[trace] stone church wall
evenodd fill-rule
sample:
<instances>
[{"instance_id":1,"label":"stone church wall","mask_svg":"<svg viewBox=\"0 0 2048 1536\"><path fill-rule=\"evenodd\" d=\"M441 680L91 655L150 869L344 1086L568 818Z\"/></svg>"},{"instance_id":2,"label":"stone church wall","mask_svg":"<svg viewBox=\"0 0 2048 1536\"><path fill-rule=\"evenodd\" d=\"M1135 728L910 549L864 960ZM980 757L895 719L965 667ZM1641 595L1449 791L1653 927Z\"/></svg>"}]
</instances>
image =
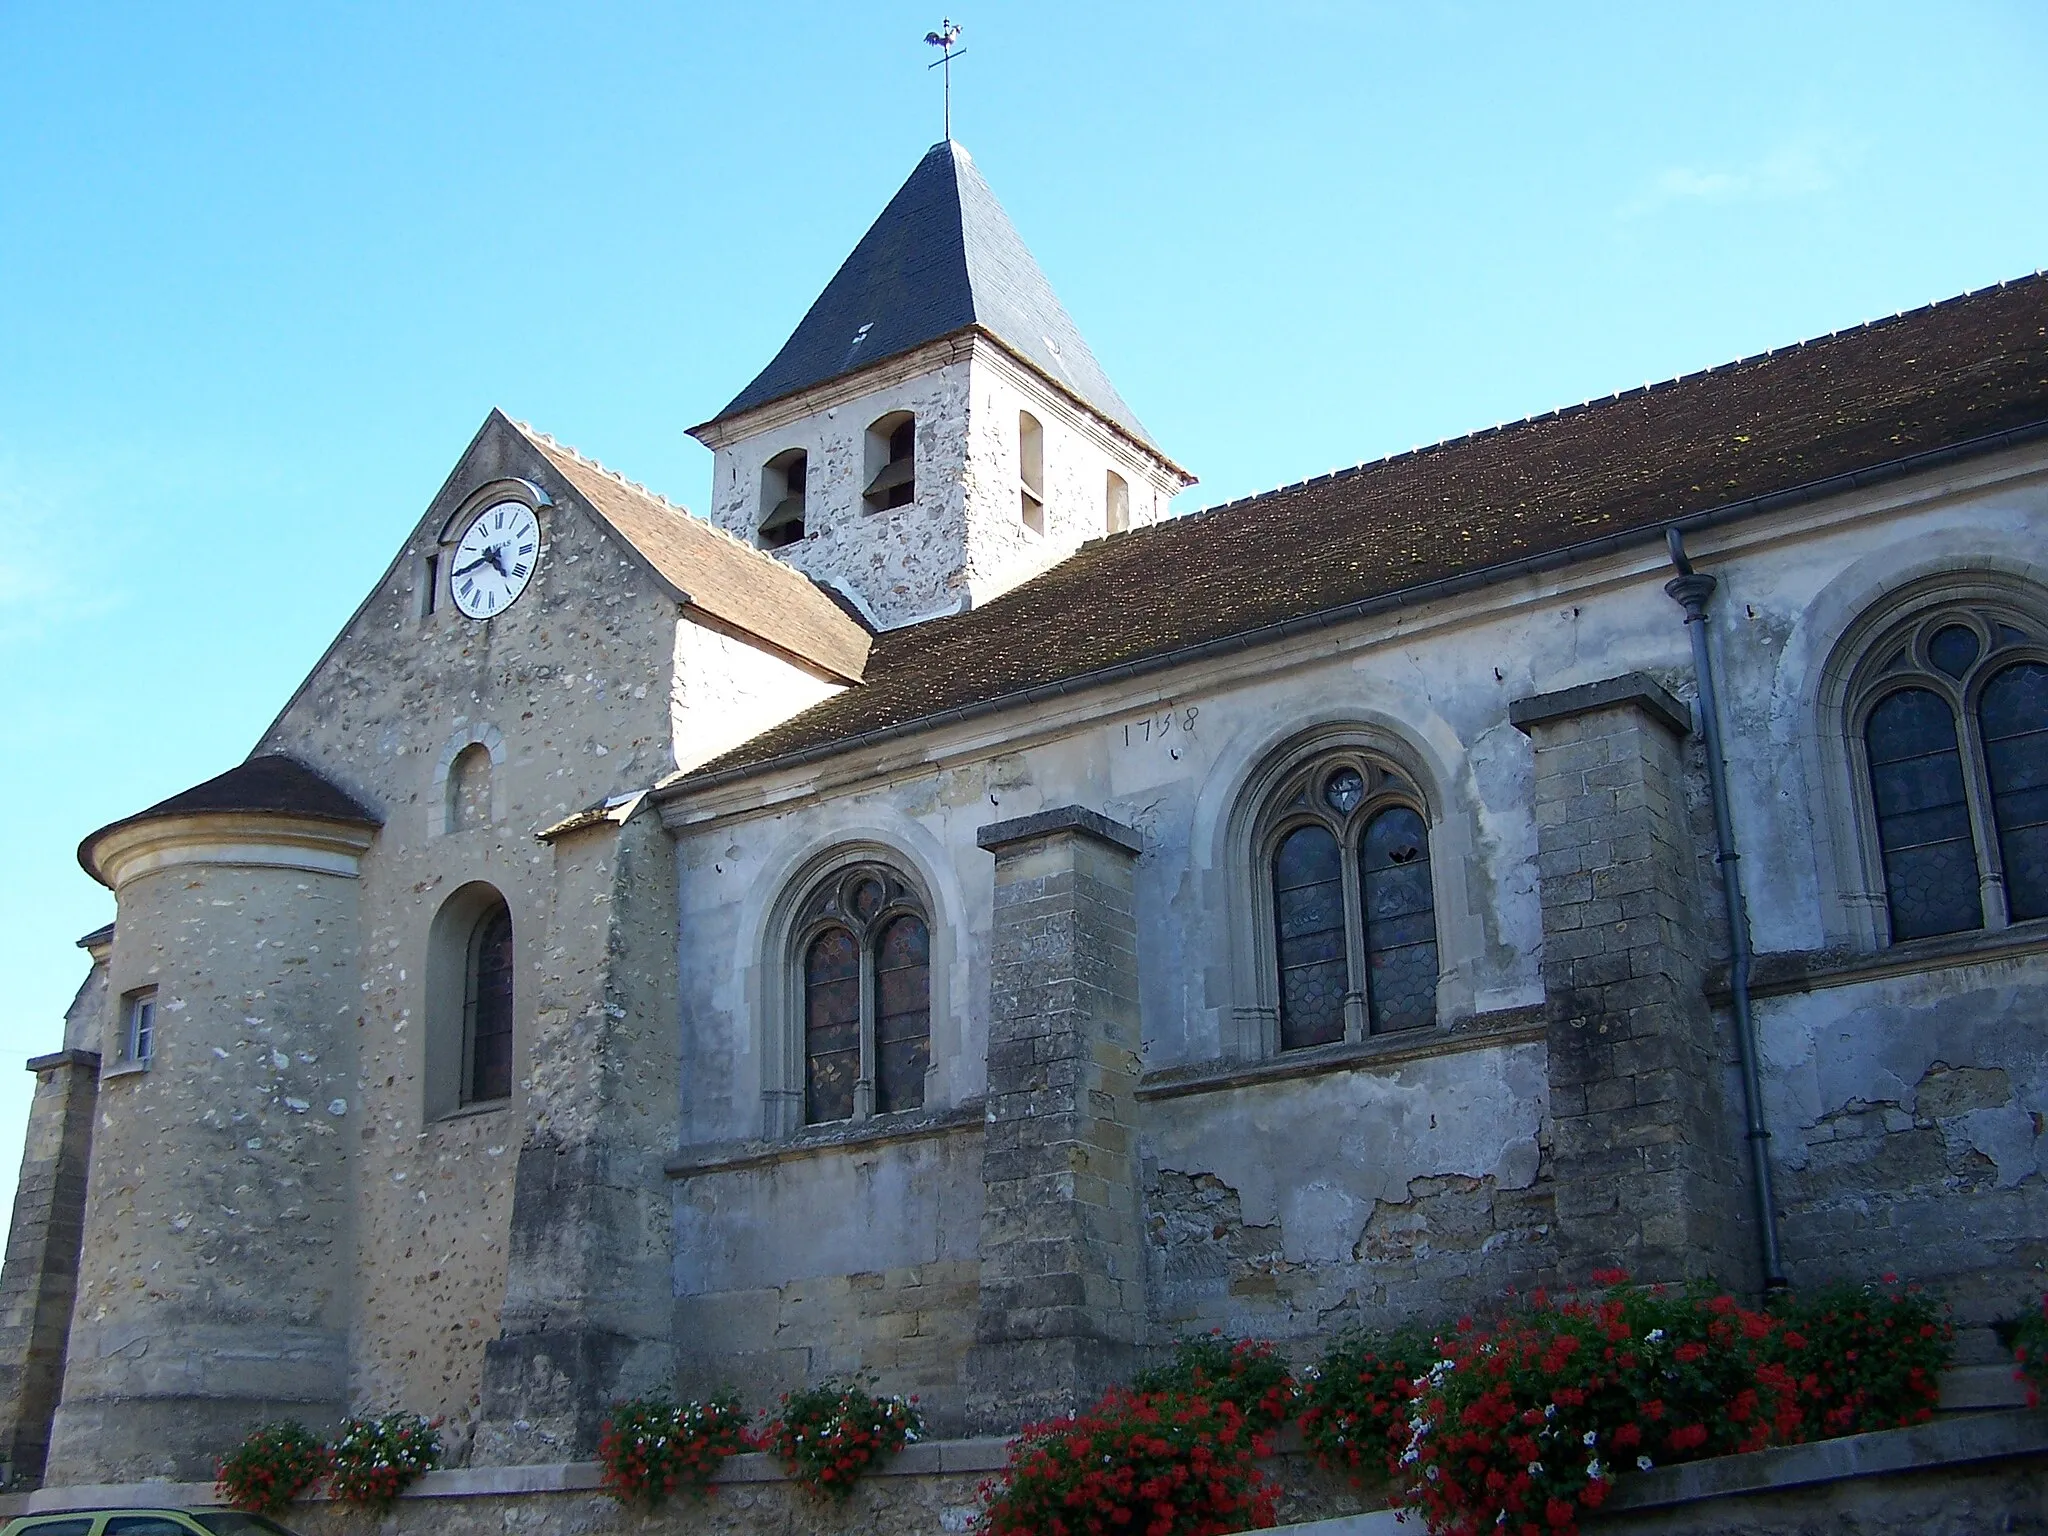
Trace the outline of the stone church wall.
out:
<instances>
[{"instance_id":1,"label":"stone church wall","mask_svg":"<svg viewBox=\"0 0 2048 1536\"><path fill-rule=\"evenodd\" d=\"M157 986L157 1041L147 1069L123 1068L118 1007L109 1010L100 1044L102 1068L78 1295L48 1469L54 1483L195 1475L252 1420L289 1414L319 1423L335 1420L348 1404L353 1139L362 1122L356 1038L358 881L299 869L173 864L125 883L109 969L114 997L147 983Z\"/></svg>"},{"instance_id":2,"label":"stone church wall","mask_svg":"<svg viewBox=\"0 0 2048 1536\"><path fill-rule=\"evenodd\" d=\"M413 587L425 558L469 488L506 475L556 486L544 464L513 433L485 431L353 623L265 737L262 748L294 753L385 813L385 824L362 866L360 994L351 1021L361 1045L354 1271L356 1318L350 1386L355 1405L449 1415L459 1436L479 1405L486 1344L499 1333L516 1170L529 1125L529 1087L522 1070L505 1107L429 1119L425 1075L428 933L438 907L469 882L487 881L511 908L520 976L515 1015L516 1061L532 1048L542 987L589 973L601 956L546 956L555 856L534 833L579 809L645 787L670 766L669 698L676 606L556 487L556 506L542 511L543 561L521 601L484 627L447 606L421 619ZM491 753L491 822L444 832L442 776L459 747L474 740Z\"/></svg>"},{"instance_id":3,"label":"stone church wall","mask_svg":"<svg viewBox=\"0 0 2048 1536\"><path fill-rule=\"evenodd\" d=\"M680 1392L742 1389L751 1403L770 1405L776 1394L828 1375L877 1371L899 1391L918 1394L936 1433L956 1433L964 1419L960 1369L973 1339L982 1197L979 1121L954 1119L922 1135L864 1145L859 1143L701 1160L677 1182L675 1330Z\"/></svg>"},{"instance_id":4,"label":"stone church wall","mask_svg":"<svg viewBox=\"0 0 2048 1536\"><path fill-rule=\"evenodd\" d=\"M1131 874L1144 1071L1136 1088L1150 1345L1195 1327L1307 1340L1347 1321L1429 1320L1513 1286L1573 1279L1608 1261L1656 1274L1711 1270L1738 1287L1758 1283L1725 977L1727 953L1685 634L1661 549L1638 549L1146 680L687 797L669 806L687 927L711 937L713 954L684 958L685 1144L760 1135L761 1047L777 893L835 844L890 849L935 892L935 924L956 934L940 1108L970 1103L988 1084L993 864L976 835L991 822L1080 805L1134 830L1143 847ZM2048 1091L2019 1022L2035 1019L2048 963L2018 935L1986 939L2004 959L1972 969L1896 956L1891 977L1764 994L1759 1006L1788 1262L1795 1282L1898 1270L1953 1282L1965 1322L1983 1321L2037 1279L2035 1133ZM2018 566L2048 507L2037 487L2002 488L2009 464L1853 496L1694 540L1694 559L1722 578L1714 618L1735 814L1761 978L1825 968L1842 924L1812 702L1834 640L1854 614L1930 564ZM1298 1069L1261 1053L1243 805L1271 761L1352 739L1381 743L1414 773L1428 801L1442 967L1437 1030L1363 1042L1346 1059ZM1560 726L1518 730L1509 707L1543 698ZM679 1228L679 1276L690 1286L688 1219Z\"/></svg>"},{"instance_id":5,"label":"stone church wall","mask_svg":"<svg viewBox=\"0 0 2048 1536\"><path fill-rule=\"evenodd\" d=\"M1313 1342L1344 1326L1391 1327L1432 1311L1480 1306L1510 1286L1551 1278L1555 1269L1544 1046L1523 1028L1521 1043L1496 1046L1480 1035L1453 1051L1292 1079L1154 1099L1146 1106L1143 1158L1152 1322L1161 1337L1221 1328L1227 1335Z\"/></svg>"}]
</instances>

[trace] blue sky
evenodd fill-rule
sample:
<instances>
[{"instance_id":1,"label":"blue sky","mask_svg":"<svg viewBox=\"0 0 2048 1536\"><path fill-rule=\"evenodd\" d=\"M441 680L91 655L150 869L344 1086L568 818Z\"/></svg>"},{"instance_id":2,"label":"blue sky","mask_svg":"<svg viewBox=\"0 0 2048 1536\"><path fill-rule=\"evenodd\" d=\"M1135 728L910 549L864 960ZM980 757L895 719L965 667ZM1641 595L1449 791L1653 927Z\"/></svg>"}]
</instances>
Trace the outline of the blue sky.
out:
<instances>
[{"instance_id":1,"label":"blue sky","mask_svg":"<svg viewBox=\"0 0 2048 1536\"><path fill-rule=\"evenodd\" d=\"M51 1047L83 965L71 942L113 910L72 859L83 832L230 766L247 750L369 586L493 404L691 506L703 505L710 457L683 434L752 377L939 130L938 84L921 41L940 5L97 4L4 0L0 18L0 696L0 796L13 822L0 890L0 1195L11 1183L31 1079L6 1064ZM954 0L966 27L954 123L1124 395L1167 450L1202 477L1183 510L1741 355L2034 270L2048 261L2048 8L2033 0L1891 4L1095 4Z\"/></svg>"}]
</instances>

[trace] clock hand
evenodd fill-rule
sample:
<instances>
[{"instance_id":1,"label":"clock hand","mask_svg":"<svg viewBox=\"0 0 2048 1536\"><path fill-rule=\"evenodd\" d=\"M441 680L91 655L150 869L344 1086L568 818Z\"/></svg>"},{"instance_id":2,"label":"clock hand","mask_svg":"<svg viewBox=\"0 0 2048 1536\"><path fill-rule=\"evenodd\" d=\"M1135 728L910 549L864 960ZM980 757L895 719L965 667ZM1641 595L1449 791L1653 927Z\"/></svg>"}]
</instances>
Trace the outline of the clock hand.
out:
<instances>
[{"instance_id":1,"label":"clock hand","mask_svg":"<svg viewBox=\"0 0 2048 1536\"><path fill-rule=\"evenodd\" d=\"M452 577L460 577L487 564L496 564L496 550L490 550L476 560L465 566L458 568L452 573Z\"/></svg>"},{"instance_id":2,"label":"clock hand","mask_svg":"<svg viewBox=\"0 0 2048 1536\"><path fill-rule=\"evenodd\" d=\"M509 580L510 574L502 557L503 545L494 545L485 552L485 557L497 570L501 576Z\"/></svg>"}]
</instances>

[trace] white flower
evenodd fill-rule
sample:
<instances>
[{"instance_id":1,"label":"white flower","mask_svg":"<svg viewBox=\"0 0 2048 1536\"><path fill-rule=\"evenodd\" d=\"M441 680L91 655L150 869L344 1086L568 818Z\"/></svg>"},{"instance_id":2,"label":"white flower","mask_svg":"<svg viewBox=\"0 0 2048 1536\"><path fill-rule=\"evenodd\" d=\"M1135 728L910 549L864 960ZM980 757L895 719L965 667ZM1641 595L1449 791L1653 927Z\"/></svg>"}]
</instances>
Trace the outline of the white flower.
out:
<instances>
[{"instance_id":1,"label":"white flower","mask_svg":"<svg viewBox=\"0 0 2048 1536\"><path fill-rule=\"evenodd\" d=\"M1636 1460L1637 1468L1642 1471L1651 1470L1654 1464L1651 1458L1647 1455L1639 1455Z\"/></svg>"},{"instance_id":2,"label":"white flower","mask_svg":"<svg viewBox=\"0 0 2048 1536\"><path fill-rule=\"evenodd\" d=\"M1646 1342L1654 1344L1660 1342L1664 1339L1665 1335L1663 1330L1661 1328L1651 1330L1646 1336Z\"/></svg>"},{"instance_id":3,"label":"white flower","mask_svg":"<svg viewBox=\"0 0 2048 1536\"><path fill-rule=\"evenodd\" d=\"M1527 1473L1532 1477L1542 1475L1544 1468L1542 1462L1539 1460L1530 1462L1526 1469Z\"/></svg>"},{"instance_id":4,"label":"white flower","mask_svg":"<svg viewBox=\"0 0 2048 1536\"><path fill-rule=\"evenodd\" d=\"M1425 1475L1428 1480L1433 1481L1438 1480L1440 1476L1440 1470L1436 1465L1432 1465L1425 1470Z\"/></svg>"},{"instance_id":5,"label":"white flower","mask_svg":"<svg viewBox=\"0 0 2048 1536\"><path fill-rule=\"evenodd\" d=\"M1582 1444L1589 1448L1594 1446L1597 1442L1597 1431L1593 1430L1587 1430L1582 1437Z\"/></svg>"},{"instance_id":6,"label":"white flower","mask_svg":"<svg viewBox=\"0 0 2048 1536\"><path fill-rule=\"evenodd\" d=\"M1412 1445L1404 1451L1399 1459L1402 1466L1411 1465L1419 1460L1420 1451Z\"/></svg>"},{"instance_id":7,"label":"white flower","mask_svg":"<svg viewBox=\"0 0 2048 1536\"><path fill-rule=\"evenodd\" d=\"M1599 1480L1604 1476L1603 1466L1597 1458L1587 1464L1587 1475L1590 1480Z\"/></svg>"},{"instance_id":8,"label":"white flower","mask_svg":"<svg viewBox=\"0 0 2048 1536\"><path fill-rule=\"evenodd\" d=\"M1544 1416L1546 1420L1555 1418L1557 1411L1557 1406L1554 1402L1546 1405L1544 1409Z\"/></svg>"}]
</instances>

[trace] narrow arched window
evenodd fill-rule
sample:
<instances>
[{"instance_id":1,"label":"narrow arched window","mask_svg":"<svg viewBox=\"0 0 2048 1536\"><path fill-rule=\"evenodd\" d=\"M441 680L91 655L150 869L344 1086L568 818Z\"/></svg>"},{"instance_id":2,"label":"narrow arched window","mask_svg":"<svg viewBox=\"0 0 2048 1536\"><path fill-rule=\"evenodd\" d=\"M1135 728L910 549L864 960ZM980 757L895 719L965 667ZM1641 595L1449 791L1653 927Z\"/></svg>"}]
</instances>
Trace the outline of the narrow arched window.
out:
<instances>
[{"instance_id":1,"label":"narrow arched window","mask_svg":"<svg viewBox=\"0 0 2048 1536\"><path fill-rule=\"evenodd\" d=\"M480 919L471 939L465 994L465 1041L462 1103L486 1103L504 1099L511 1095L513 1069L514 949L512 922L502 902Z\"/></svg>"},{"instance_id":2,"label":"narrow arched window","mask_svg":"<svg viewBox=\"0 0 2048 1536\"><path fill-rule=\"evenodd\" d=\"M806 1124L855 1120L922 1107L930 1058L930 936L923 901L901 876L882 865L861 864L833 873L806 902L798 926Z\"/></svg>"},{"instance_id":3,"label":"narrow arched window","mask_svg":"<svg viewBox=\"0 0 2048 1536\"><path fill-rule=\"evenodd\" d=\"M448 832L461 832L487 826L492 822L492 763L489 750L483 743L472 743L462 749L449 768L446 783L445 825Z\"/></svg>"},{"instance_id":4,"label":"narrow arched window","mask_svg":"<svg viewBox=\"0 0 2048 1536\"><path fill-rule=\"evenodd\" d=\"M1893 943L2048 917L2048 649L2034 620L2014 610L1988 603L1945 605L1923 610L1889 629L1869 649L1852 691L1870 829Z\"/></svg>"},{"instance_id":5,"label":"narrow arched window","mask_svg":"<svg viewBox=\"0 0 2048 1536\"><path fill-rule=\"evenodd\" d=\"M770 549L784 548L807 537L806 515L808 472L808 456L803 449L788 449L771 457L763 467L761 486L761 504L758 538L762 547Z\"/></svg>"},{"instance_id":6,"label":"narrow arched window","mask_svg":"<svg viewBox=\"0 0 2048 1536\"><path fill-rule=\"evenodd\" d=\"M1865 730L1876 822L1895 939L1906 939L1941 934L1982 926L1978 876L1954 709L1942 696L1923 688L1906 688L1888 695L1872 709Z\"/></svg>"},{"instance_id":7,"label":"narrow arched window","mask_svg":"<svg viewBox=\"0 0 2048 1536\"><path fill-rule=\"evenodd\" d=\"M1106 472L1105 491L1105 531L1111 535L1128 531L1130 524L1130 494L1128 482L1113 469Z\"/></svg>"},{"instance_id":8,"label":"narrow arched window","mask_svg":"<svg viewBox=\"0 0 2048 1536\"><path fill-rule=\"evenodd\" d=\"M2048 664L2024 660L2002 668L1991 677L1982 691L1979 712L1989 788L2009 915L2013 922L2048 917Z\"/></svg>"},{"instance_id":9,"label":"narrow arched window","mask_svg":"<svg viewBox=\"0 0 2048 1536\"><path fill-rule=\"evenodd\" d=\"M916 497L915 445L915 419L912 413L899 411L885 415L871 424L866 433L866 468L869 477L863 496L871 510L886 510L910 505Z\"/></svg>"},{"instance_id":10,"label":"narrow arched window","mask_svg":"<svg viewBox=\"0 0 2048 1536\"><path fill-rule=\"evenodd\" d=\"M1020 515L1022 523L1034 532L1043 533L1045 528L1044 451L1044 435L1041 423L1030 412L1019 412L1017 452L1018 456Z\"/></svg>"},{"instance_id":11,"label":"narrow arched window","mask_svg":"<svg viewBox=\"0 0 2048 1536\"><path fill-rule=\"evenodd\" d=\"M1347 752L1321 758L1287 778L1263 822L1273 927L1279 1047L1292 1050L1434 1023L1439 966L1427 823L1418 791L1402 773L1364 754Z\"/></svg>"}]
</instances>

